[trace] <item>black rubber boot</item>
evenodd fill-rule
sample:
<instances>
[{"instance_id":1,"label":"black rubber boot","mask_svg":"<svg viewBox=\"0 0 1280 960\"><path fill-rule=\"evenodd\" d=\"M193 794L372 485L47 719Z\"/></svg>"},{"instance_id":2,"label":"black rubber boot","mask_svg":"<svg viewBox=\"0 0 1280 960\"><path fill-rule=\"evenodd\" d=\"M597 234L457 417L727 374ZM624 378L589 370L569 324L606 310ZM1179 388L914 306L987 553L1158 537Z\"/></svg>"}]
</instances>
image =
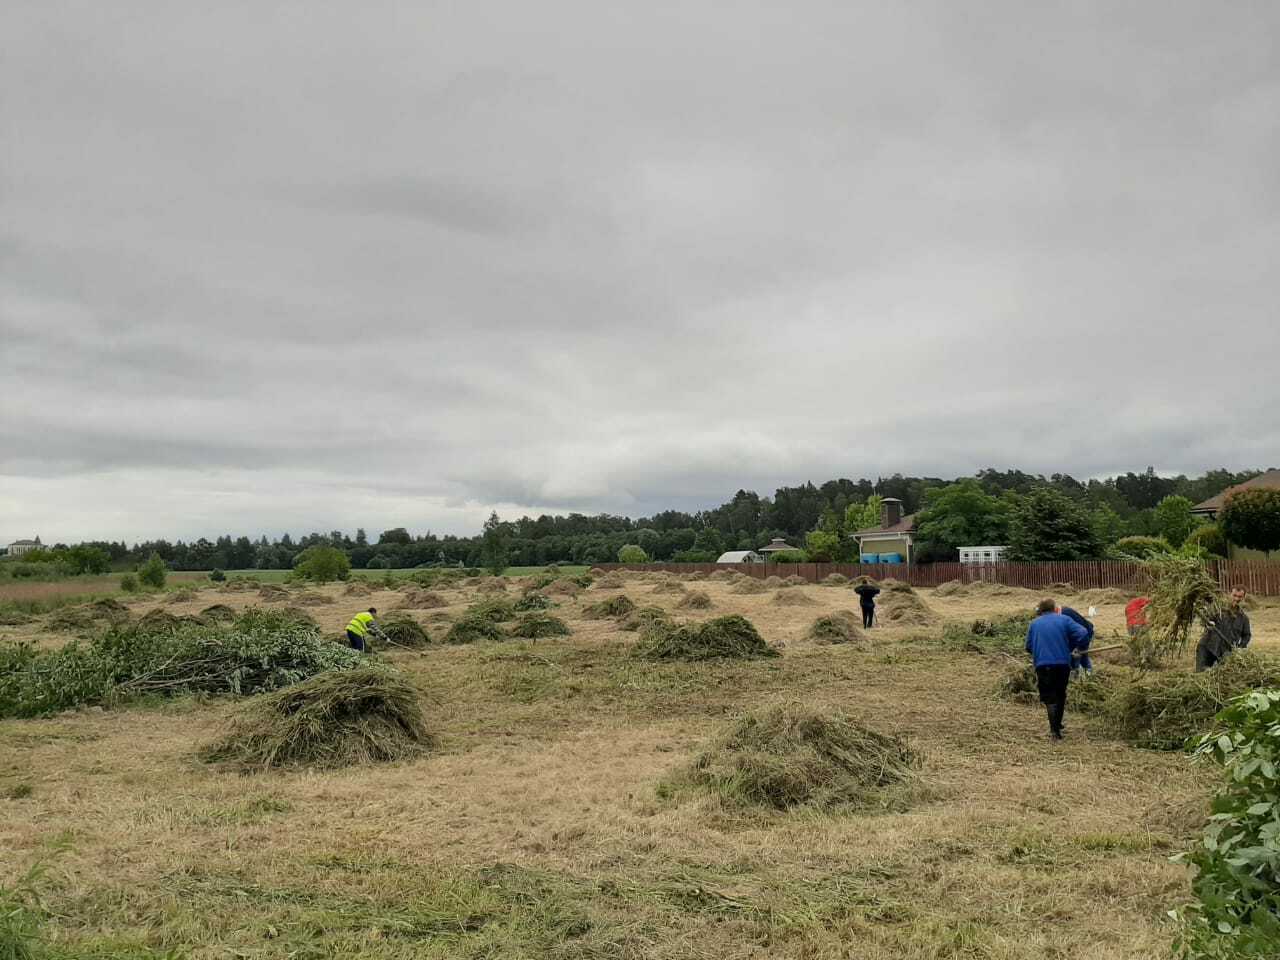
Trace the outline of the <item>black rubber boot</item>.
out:
<instances>
[{"instance_id":1,"label":"black rubber boot","mask_svg":"<svg viewBox=\"0 0 1280 960\"><path fill-rule=\"evenodd\" d=\"M1050 722L1052 735L1054 739L1063 739L1063 722L1065 710L1065 703L1058 703L1050 706Z\"/></svg>"}]
</instances>

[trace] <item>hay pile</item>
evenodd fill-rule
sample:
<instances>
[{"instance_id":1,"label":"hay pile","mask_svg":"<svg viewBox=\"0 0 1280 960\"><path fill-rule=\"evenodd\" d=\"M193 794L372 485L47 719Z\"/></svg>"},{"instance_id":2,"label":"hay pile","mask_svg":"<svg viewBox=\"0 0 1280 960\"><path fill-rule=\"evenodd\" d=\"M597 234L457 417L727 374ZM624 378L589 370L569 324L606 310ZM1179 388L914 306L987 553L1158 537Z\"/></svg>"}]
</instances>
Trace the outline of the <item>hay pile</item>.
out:
<instances>
[{"instance_id":1,"label":"hay pile","mask_svg":"<svg viewBox=\"0 0 1280 960\"><path fill-rule=\"evenodd\" d=\"M945 624L942 634L942 642L948 646L985 654L1008 654L1020 657L1024 654L1026 637L1033 615L1028 612L988 620L978 619L967 625L953 622Z\"/></svg>"},{"instance_id":2,"label":"hay pile","mask_svg":"<svg viewBox=\"0 0 1280 960\"><path fill-rule=\"evenodd\" d=\"M792 575L785 578L784 583L789 586L801 586L808 585L809 581L805 578L798 575Z\"/></svg>"},{"instance_id":3,"label":"hay pile","mask_svg":"<svg viewBox=\"0 0 1280 960\"><path fill-rule=\"evenodd\" d=\"M708 580L722 582L732 582L744 576L740 571L723 569L715 571L708 576Z\"/></svg>"},{"instance_id":4,"label":"hay pile","mask_svg":"<svg viewBox=\"0 0 1280 960\"><path fill-rule=\"evenodd\" d=\"M1093 678L1086 681L1073 680L1068 687L1067 706L1069 712L1096 716L1105 714L1117 693L1127 687L1137 675L1135 671L1125 667L1101 663L1095 670ZM1004 676L996 687L997 696L1022 704L1039 705L1038 687L1034 668L1031 664L1009 661Z\"/></svg>"},{"instance_id":5,"label":"hay pile","mask_svg":"<svg viewBox=\"0 0 1280 960\"><path fill-rule=\"evenodd\" d=\"M1068 582L1056 582L1049 585L1046 589L1046 594L1053 597L1074 596L1077 592L1075 586Z\"/></svg>"},{"instance_id":6,"label":"hay pile","mask_svg":"<svg viewBox=\"0 0 1280 960\"><path fill-rule=\"evenodd\" d=\"M824 586L843 586L849 583L849 578L837 572L833 572L823 579L820 583Z\"/></svg>"},{"instance_id":7,"label":"hay pile","mask_svg":"<svg viewBox=\"0 0 1280 960\"><path fill-rule=\"evenodd\" d=\"M160 608L154 608L142 615L136 625L138 631L148 633L157 633L171 631L181 626L182 622L178 617Z\"/></svg>"},{"instance_id":8,"label":"hay pile","mask_svg":"<svg viewBox=\"0 0 1280 960\"><path fill-rule=\"evenodd\" d=\"M1214 716L1234 697L1262 687L1280 687L1280 658L1243 650L1233 653L1212 669L1201 673L1168 672L1145 674L1119 689L1108 700L1105 711L1113 729L1119 736L1143 746L1158 749L1181 749L1190 738L1207 732Z\"/></svg>"},{"instance_id":9,"label":"hay pile","mask_svg":"<svg viewBox=\"0 0 1280 960\"><path fill-rule=\"evenodd\" d=\"M359 764L404 760L420 755L435 744L427 728L415 688L400 675L373 666L348 670L327 672L251 703L232 722L227 733L200 753L208 762L230 762L257 769L296 766L330 769Z\"/></svg>"},{"instance_id":10,"label":"hay pile","mask_svg":"<svg viewBox=\"0 0 1280 960\"><path fill-rule=\"evenodd\" d=\"M444 638L444 643L458 645L486 641L497 641L503 638L503 631L496 622L473 616L464 616L451 626Z\"/></svg>"},{"instance_id":11,"label":"hay pile","mask_svg":"<svg viewBox=\"0 0 1280 960\"><path fill-rule=\"evenodd\" d=\"M838 644L858 642L865 638L861 630L861 617L851 612L839 611L830 615L817 618L808 631L808 638L818 643L831 644Z\"/></svg>"},{"instance_id":12,"label":"hay pile","mask_svg":"<svg viewBox=\"0 0 1280 960\"><path fill-rule=\"evenodd\" d=\"M607 590L621 589L625 588L626 584L623 578L616 574L611 573L598 578L594 584L592 589Z\"/></svg>"},{"instance_id":13,"label":"hay pile","mask_svg":"<svg viewBox=\"0 0 1280 960\"><path fill-rule=\"evenodd\" d=\"M1018 593L1020 589L996 582L979 580L962 586L957 592L967 596L1006 596Z\"/></svg>"},{"instance_id":14,"label":"hay pile","mask_svg":"<svg viewBox=\"0 0 1280 960\"><path fill-rule=\"evenodd\" d=\"M570 635L571 631L565 622L559 618L552 615L534 612L523 615L510 627L510 635L514 637L532 639L553 636L563 636Z\"/></svg>"},{"instance_id":15,"label":"hay pile","mask_svg":"<svg viewBox=\"0 0 1280 960\"><path fill-rule=\"evenodd\" d=\"M426 629L415 620L407 616L401 615L388 618L379 625L382 631L392 643L402 647L417 648L428 645L431 641L430 637Z\"/></svg>"},{"instance_id":16,"label":"hay pile","mask_svg":"<svg viewBox=\"0 0 1280 960\"><path fill-rule=\"evenodd\" d=\"M881 582L882 591L878 599L876 616L879 622L907 626L930 626L937 623L938 617L924 602L910 585L893 579L887 579Z\"/></svg>"},{"instance_id":17,"label":"hay pile","mask_svg":"<svg viewBox=\"0 0 1280 960\"><path fill-rule=\"evenodd\" d=\"M91 611L83 607L64 607L51 614L46 620L44 625L47 630L58 632L70 632L87 630L95 626L96 619Z\"/></svg>"},{"instance_id":18,"label":"hay pile","mask_svg":"<svg viewBox=\"0 0 1280 960\"><path fill-rule=\"evenodd\" d=\"M670 623L656 622L642 631L635 655L643 659L697 661L722 658L743 659L757 659L778 656L778 652L767 644L751 622L737 614L712 619L700 624L675 625Z\"/></svg>"},{"instance_id":19,"label":"hay pile","mask_svg":"<svg viewBox=\"0 0 1280 960\"><path fill-rule=\"evenodd\" d=\"M778 590L770 602L777 606L810 606L815 605L815 601L801 590Z\"/></svg>"},{"instance_id":20,"label":"hay pile","mask_svg":"<svg viewBox=\"0 0 1280 960\"><path fill-rule=\"evenodd\" d=\"M671 615L661 608L654 606L640 607L620 624L621 629L629 631L637 631L646 629L655 625L666 626L673 626Z\"/></svg>"},{"instance_id":21,"label":"hay pile","mask_svg":"<svg viewBox=\"0 0 1280 960\"><path fill-rule=\"evenodd\" d=\"M676 605L676 609L689 610L701 610L710 609L714 606L708 593L698 590L690 592L679 601Z\"/></svg>"},{"instance_id":22,"label":"hay pile","mask_svg":"<svg viewBox=\"0 0 1280 960\"><path fill-rule=\"evenodd\" d=\"M729 593L740 595L750 595L766 593L770 590L765 581L751 576L744 576L727 589Z\"/></svg>"},{"instance_id":23,"label":"hay pile","mask_svg":"<svg viewBox=\"0 0 1280 960\"><path fill-rule=\"evenodd\" d=\"M275 584L264 584L259 587L258 592L259 598L266 602L276 602L288 600L289 595L288 591L283 587Z\"/></svg>"},{"instance_id":24,"label":"hay pile","mask_svg":"<svg viewBox=\"0 0 1280 960\"><path fill-rule=\"evenodd\" d=\"M616 619L625 617L633 612L636 608L635 603L627 596L623 594L587 605L583 610L583 617L587 619L604 619L611 618Z\"/></svg>"},{"instance_id":25,"label":"hay pile","mask_svg":"<svg viewBox=\"0 0 1280 960\"><path fill-rule=\"evenodd\" d=\"M244 592L256 590L259 588L261 582L254 578L242 574L233 576L226 581L222 586L218 588L220 592Z\"/></svg>"},{"instance_id":26,"label":"hay pile","mask_svg":"<svg viewBox=\"0 0 1280 960\"><path fill-rule=\"evenodd\" d=\"M496 597L480 601L467 608L464 612L463 617L483 620L494 623L500 623L515 619L516 615L514 602L504 597Z\"/></svg>"},{"instance_id":27,"label":"hay pile","mask_svg":"<svg viewBox=\"0 0 1280 960\"><path fill-rule=\"evenodd\" d=\"M127 618L129 614L128 609L123 603L111 598L102 598L90 603L88 607L95 617L112 621Z\"/></svg>"},{"instance_id":28,"label":"hay pile","mask_svg":"<svg viewBox=\"0 0 1280 960\"><path fill-rule=\"evenodd\" d=\"M692 582L704 581L708 579L708 574L701 571L696 571L681 575L681 579L685 581Z\"/></svg>"},{"instance_id":29,"label":"hay pile","mask_svg":"<svg viewBox=\"0 0 1280 960\"><path fill-rule=\"evenodd\" d=\"M935 595L942 597L947 597L961 595L965 593L965 584L959 580L951 580L943 583L935 588Z\"/></svg>"},{"instance_id":30,"label":"hay pile","mask_svg":"<svg viewBox=\"0 0 1280 960\"><path fill-rule=\"evenodd\" d=\"M366 581L361 579L358 579L348 582L343 591L343 596L358 597L367 597L377 592L377 588L373 585Z\"/></svg>"},{"instance_id":31,"label":"hay pile","mask_svg":"<svg viewBox=\"0 0 1280 960\"><path fill-rule=\"evenodd\" d=\"M555 596L576 597L582 588L576 583L570 580L564 579L557 579L541 588L542 592L551 596Z\"/></svg>"},{"instance_id":32,"label":"hay pile","mask_svg":"<svg viewBox=\"0 0 1280 960\"><path fill-rule=\"evenodd\" d=\"M175 590L170 593L164 602L173 605L192 602L197 599L198 593L195 589L188 587L183 587Z\"/></svg>"},{"instance_id":33,"label":"hay pile","mask_svg":"<svg viewBox=\"0 0 1280 960\"><path fill-rule=\"evenodd\" d=\"M548 609L556 605L552 599L541 592L531 591L526 593L514 603L513 610L519 613L536 611Z\"/></svg>"},{"instance_id":34,"label":"hay pile","mask_svg":"<svg viewBox=\"0 0 1280 960\"><path fill-rule=\"evenodd\" d=\"M505 578L499 577L494 577L483 580L477 587L477 593L503 593L507 592L507 587Z\"/></svg>"},{"instance_id":35,"label":"hay pile","mask_svg":"<svg viewBox=\"0 0 1280 960\"><path fill-rule=\"evenodd\" d=\"M335 603L334 598L317 591L303 591L294 596L293 601L297 605L305 607L311 607L329 605Z\"/></svg>"},{"instance_id":36,"label":"hay pile","mask_svg":"<svg viewBox=\"0 0 1280 960\"><path fill-rule=\"evenodd\" d=\"M597 577L608 574L609 572L598 566L594 566L589 569L588 573L593 577Z\"/></svg>"},{"instance_id":37,"label":"hay pile","mask_svg":"<svg viewBox=\"0 0 1280 960\"><path fill-rule=\"evenodd\" d=\"M763 585L768 589L776 589L784 587L788 584L780 577L776 575L770 575L763 580Z\"/></svg>"},{"instance_id":38,"label":"hay pile","mask_svg":"<svg viewBox=\"0 0 1280 960\"><path fill-rule=\"evenodd\" d=\"M904 740L879 732L838 711L822 712L793 703L758 714L748 714L735 724L720 742L696 760L688 775L693 783L716 792L727 803L784 810L803 805L824 808L843 806L886 806L906 798L887 792L887 788L912 783L921 759Z\"/></svg>"},{"instance_id":39,"label":"hay pile","mask_svg":"<svg viewBox=\"0 0 1280 960\"><path fill-rule=\"evenodd\" d=\"M199 615L199 619L207 623L219 623L230 622L234 620L236 616L234 610L230 607L224 604L213 604L203 609Z\"/></svg>"},{"instance_id":40,"label":"hay pile","mask_svg":"<svg viewBox=\"0 0 1280 960\"><path fill-rule=\"evenodd\" d=\"M400 610L418 610L433 609L447 606L447 601L438 593L414 587L407 590L395 609Z\"/></svg>"},{"instance_id":41,"label":"hay pile","mask_svg":"<svg viewBox=\"0 0 1280 960\"><path fill-rule=\"evenodd\" d=\"M685 594L687 590L683 583L677 580L664 580L656 583L650 593L657 595L662 594Z\"/></svg>"},{"instance_id":42,"label":"hay pile","mask_svg":"<svg viewBox=\"0 0 1280 960\"><path fill-rule=\"evenodd\" d=\"M314 629L319 625L312 615L302 608L290 605L282 608L276 612L281 618L283 622L296 626Z\"/></svg>"}]
</instances>

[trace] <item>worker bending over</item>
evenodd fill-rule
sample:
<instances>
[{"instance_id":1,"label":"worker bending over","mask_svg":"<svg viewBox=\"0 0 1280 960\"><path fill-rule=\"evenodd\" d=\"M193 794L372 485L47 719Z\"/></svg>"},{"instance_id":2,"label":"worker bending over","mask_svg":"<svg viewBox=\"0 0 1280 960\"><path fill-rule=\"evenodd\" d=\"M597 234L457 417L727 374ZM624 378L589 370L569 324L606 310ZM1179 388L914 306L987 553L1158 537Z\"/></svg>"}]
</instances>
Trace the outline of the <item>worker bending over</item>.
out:
<instances>
[{"instance_id":1,"label":"worker bending over","mask_svg":"<svg viewBox=\"0 0 1280 960\"><path fill-rule=\"evenodd\" d=\"M348 624L346 628L346 635L351 647L362 652L366 652L366 639L371 634L378 639L387 639L375 621L377 609L372 607L366 612L357 613Z\"/></svg>"},{"instance_id":2,"label":"worker bending over","mask_svg":"<svg viewBox=\"0 0 1280 960\"><path fill-rule=\"evenodd\" d=\"M1047 597L1038 604L1035 617L1028 629L1026 649L1032 656L1041 703L1045 704L1052 740L1063 739L1063 723L1068 685L1072 666L1072 652L1088 642L1089 633L1072 619L1058 612L1055 600Z\"/></svg>"}]
</instances>

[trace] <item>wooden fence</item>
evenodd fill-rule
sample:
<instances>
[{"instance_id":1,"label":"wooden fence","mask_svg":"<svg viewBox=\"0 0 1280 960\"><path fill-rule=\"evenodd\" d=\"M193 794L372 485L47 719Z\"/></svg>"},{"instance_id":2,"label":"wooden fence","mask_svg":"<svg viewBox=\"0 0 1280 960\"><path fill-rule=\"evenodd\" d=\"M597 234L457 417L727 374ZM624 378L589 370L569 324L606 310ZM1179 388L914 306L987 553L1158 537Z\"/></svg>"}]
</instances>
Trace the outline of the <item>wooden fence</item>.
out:
<instances>
[{"instance_id":1,"label":"wooden fence","mask_svg":"<svg viewBox=\"0 0 1280 960\"><path fill-rule=\"evenodd\" d=\"M1078 589L1111 587L1134 592L1144 590L1145 574L1141 564L1117 561L1077 561L1069 562L975 564L945 563L922 564L776 563L742 564L691 563L601 564L603 569L709 573L719 570L735 570L747 575L763 578L772 575L786 577L795 575L816 583L834 572L850 578L866 575L874 579L895 578L919 587L934 587L952 580L967 582L982 580L1018 587L1045 590L1056 584L1068 583ZM1225 590L1238 583L1253 595L1280 596L1280 563L1217 560L1207 562L1207 566Z\"/></svg>"}]
</instances>

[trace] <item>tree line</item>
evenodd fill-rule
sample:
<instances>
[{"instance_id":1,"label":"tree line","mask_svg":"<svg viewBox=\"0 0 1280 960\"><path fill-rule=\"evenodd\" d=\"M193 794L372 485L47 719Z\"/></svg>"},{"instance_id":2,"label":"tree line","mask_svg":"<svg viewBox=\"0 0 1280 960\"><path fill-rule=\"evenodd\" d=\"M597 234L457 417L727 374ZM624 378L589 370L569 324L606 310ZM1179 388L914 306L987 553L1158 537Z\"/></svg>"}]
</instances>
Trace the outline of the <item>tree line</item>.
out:
<instances>
[{"instance_id":1,"label":"tree line","mask_svg":"<svg viewBox=\"0 0 1280 960\"><path fill-rule=\"evenodd\" d=\"M371 539L362 528L351 536L342 531L272 538L227 535L190 541L86 542L72 547L59 543L21 558L27 565L55 561L78 573L134 568L155 553L172 570L290 569L301 552L315 545L342 549L355 569L491 565L496 549L511 565L532 566L555 562L589 564L615 561L624 546L638 546L649 560L708 563L727 550L760 548L774 538L786 539L814 560L856 560L855 531L878 525L881 498L901 499L905 514L916 514L918 561L955 560L958 545L1008 544L1011 559L1085 559L1104 556L1120 542L1137 537L1181 545L1194 535L1216 544L1190 513L1191 506L1261 472L1217 469L1198 477L1161 477L1151 468L1106 479L1079 481L1066 474L1034 475L1017 470L983 470L973 476L949 480L898 475L874 480L839 479L777 488L772 497L741 489L722 505L694 513L670 510L639 518L605 514L545 515L504 520L492 515L484 531L474 537L411 533L404 527L388 529Z\"/></svg>"}]
</instances>

